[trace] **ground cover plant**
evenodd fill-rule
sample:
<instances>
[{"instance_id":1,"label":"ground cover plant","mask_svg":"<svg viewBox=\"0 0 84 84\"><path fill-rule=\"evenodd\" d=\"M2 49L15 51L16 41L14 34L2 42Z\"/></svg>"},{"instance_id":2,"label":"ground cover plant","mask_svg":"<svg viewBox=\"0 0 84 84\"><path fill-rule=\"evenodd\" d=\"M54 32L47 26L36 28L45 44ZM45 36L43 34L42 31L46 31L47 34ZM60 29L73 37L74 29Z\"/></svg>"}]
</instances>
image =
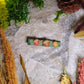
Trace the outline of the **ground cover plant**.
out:
<instances>
[{"instance_id":1,"label":"ground cover plant","mask_svg":"<svg viewBox=\"0 0 84 84\"><path fill-rule=\"evenodd\" d=\"M27 22L27 18L29 13L28 6L30 6L26 3L28 3L28 0L6 0L7 6L7 8L9 12L9 18L8 19L9 25L11 20L15 20L15 23L20 22L24 20L26 24L30 21L28 20Z\"/></svg>"},{"instance_id":2,"label":"ground cover plant","mask_svg":"<svg viewBox=\"0 0 84 84\"><path fill-rule=\"evenodd\" d=\"M7 29L8 25L8 20L7 22L8 18L8 11L6 7L6 3L5 0L0 0L0 27L4 29L5 31Z\"/></svg>"},{"instance_id":3,"label":"ground cover plant","mask_svg":"<svg viewBox=\"0 0 84 84\"><path fill-rule=\"evenodd\" d=\"M8 17L9 25L11 20L15 20L15 23L19 22L19 23L23 21L25 21L26 24L30 22L30 17L28 17L29 13L30 13L28 7L31 5L28 4L29 0L6 0L7 6L7 8L9 12L9 19ZM33 3L34 1L35 6L41 8L45 5L42 4L44 3L43 0L32 0Z\"/></svg>"},{"instance_id":4,"label":"ground cover plant","mask_svg":"<svg viewBox=\"0 0 84 84\"><path fill-rule=\"evenodd\" d=\"M29 11L29 5L30 7L29 1L32 1L37 8L38 6L41 10L43 6L44 8L44 1L42 0L1 0L0 3L0 27L4 29L7 29L8 25L10 25L11 20L14 20L15 22L15 26L16 24L16 23L20 23L24 21L25 21L26 24L30 22L30 18L32 18L28 16L30 12Z\"/></svg>"},{"instance_id":5,"label":"ground cover plant","mask_svg":"<svg viewBox=\"0 0 84 84\"><path fill-rule=\"evenodd\" d=\"M41 9L43 6L44 8L44 1L42 0L32 0L36 7L39 7Z\"/></svg>"}]
</instances>

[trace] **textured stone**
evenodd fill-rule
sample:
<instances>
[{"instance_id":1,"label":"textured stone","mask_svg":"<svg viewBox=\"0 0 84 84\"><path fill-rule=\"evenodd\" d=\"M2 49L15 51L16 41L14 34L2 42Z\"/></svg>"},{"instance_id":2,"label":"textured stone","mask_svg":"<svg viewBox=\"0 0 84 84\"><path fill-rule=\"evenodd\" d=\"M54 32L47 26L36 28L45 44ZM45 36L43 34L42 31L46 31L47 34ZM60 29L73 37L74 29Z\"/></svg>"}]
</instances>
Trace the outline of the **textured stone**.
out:
<instances>
[{"instance_id":1,"label":"textured stone","mask_svg":"<svg viewBox=\"0 0 84 84\"><path fill-rule=\"evenodd\" d=\"M16 64L19 83L19 84L23 84L24 80L24 73L20 64L19 59L19 54L21 54L24 60L26 69L29 79L31 83L32 84L60 84L59 82L60 76L61 78L61 74L63 71L63 69L61 65L56 58L56 56L58 57L60 61L64 64L67 70L67 71L70 75L73 82L75 81L76 75L76 68L77 56L77 52L79 55L79 52L81 56L83 56L81 53L83 52L81 47L79 48L80 44L81 45L83 44L73 37L73 32L71 28L76 20L78 20L83 15L83 11L82 9L71 15L65 16L67 15L62 15L57 23L54 23L53 20L56 17L55 12L59 10L57 6L56 0L45 0L45 6L41 11L39 8L35 8L31 7L30 9L31 13L30 14L32 18L29 24L24 24L20 27L18 31L16 30L11 32L14 32L10 34L9 35L7 31L6 34L8 35L8 39L11 43L13 50L13 51L15 54L15 58ZM26 38L27 40L27 36L45 37L51 39L53 39L61 41L61 45L59 48L55 48L47 47L27 45ZM10 33L11 30L9 30L9 33ZM80 48L80 52L79 50Z\"/></svg>"}]
</instances>

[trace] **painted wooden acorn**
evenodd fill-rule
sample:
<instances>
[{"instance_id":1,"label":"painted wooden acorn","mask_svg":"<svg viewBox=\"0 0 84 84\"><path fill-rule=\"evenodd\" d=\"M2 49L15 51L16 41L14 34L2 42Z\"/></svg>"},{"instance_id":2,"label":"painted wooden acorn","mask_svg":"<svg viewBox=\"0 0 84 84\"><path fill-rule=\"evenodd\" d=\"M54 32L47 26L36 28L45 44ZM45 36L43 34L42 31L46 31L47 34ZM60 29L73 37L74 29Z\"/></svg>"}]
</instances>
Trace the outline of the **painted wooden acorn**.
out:
<instances>
[{"instance_id":1,"label":"painted wooden acorn","mask_svg":"<svg viewBox=\"0 0 84 84\"><path fill-rule=\"evenodd\" d=\"M44 40L43 43L44 46L47 47L51 44L50 43L49 40Z\"/></svg>"},{"instance_id":2,"label":"painted wooden acorn","mask_svg":"<svg viewBox=\"0 0 84 84\"><path fill-rule=\"evenodd\" d=\"M55 40L53 43L54 48L55 47L59 46L58 45L58 44Z\"/></svg>"},{"instance_id":3,"label":"painted wooden acorn","mask_svg":"<svg viewBox=\"0 0 84 84\"><path fill-rule=\"evenodd\" d=\"M36 39L33 41L34 45L38 46L39 45L39 41L40 40Z\"/></svg>"}]
</instances>

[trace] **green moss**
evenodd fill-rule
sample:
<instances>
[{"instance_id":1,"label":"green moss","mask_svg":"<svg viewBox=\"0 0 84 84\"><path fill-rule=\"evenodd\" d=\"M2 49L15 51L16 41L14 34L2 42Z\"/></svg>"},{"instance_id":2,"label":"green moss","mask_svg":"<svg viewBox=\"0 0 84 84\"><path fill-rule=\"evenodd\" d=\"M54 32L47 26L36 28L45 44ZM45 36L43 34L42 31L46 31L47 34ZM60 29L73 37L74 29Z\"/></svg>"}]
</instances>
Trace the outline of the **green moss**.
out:
<instances>
[{"instance_id":1,"label":"green moss","mask_svg":"<svg viewBox=\"0 0 84 84\"><path fill-rule=\"evenodd\" d=\"M7 22L8 16L8 9L7 11L5 0L3 5L3 1L0 1L0 27L5 30L7 29L8 25L8 20Z\"/></svg>"}]
</instances>

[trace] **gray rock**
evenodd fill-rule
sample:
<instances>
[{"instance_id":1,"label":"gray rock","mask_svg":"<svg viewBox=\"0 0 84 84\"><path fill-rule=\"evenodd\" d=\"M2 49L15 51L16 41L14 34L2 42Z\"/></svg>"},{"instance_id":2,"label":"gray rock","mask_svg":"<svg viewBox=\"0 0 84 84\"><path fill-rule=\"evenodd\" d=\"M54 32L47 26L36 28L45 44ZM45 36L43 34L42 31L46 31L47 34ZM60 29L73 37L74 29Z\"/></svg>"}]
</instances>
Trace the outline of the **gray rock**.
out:
<instances>
[{"instance_id":1,"label":"gray rock","mask_svg":"<svg viewBox=\"0 0 84 84\"><path fill-rule=\"evenodd\" d=\"M77 54L81 53L79 54L82 56L84 55L80 54L83 52L81 46L79 49L78 46L79 46L83 43L79 42L79 40L75 39L72 34L73 32L71 28L78 19L79 18L83 15L83 11L82 9L71 15L65 16L67 15L62 15L57 23L54 23L53 20L56 17L55 12L59 10L57 6L56 0L45 0L45 7L41 10L38 8L29 8L32 10L30 14L32 18L29 24L23 24L18 31L16 29L12 36L8 35L8 37L7 37L11 43L15 57L16 64L19 83L19 84L23 84L24 80L24 73L20 64L19 59L19 54L21 54L24 60L27 73L28 76L31 83L32 84L60 84L59 80L63 72L63 68L62 66L56 58L57 57L65 66L67 70L67 71L70 75L73 82L75 81L76 77L76 72ZM32 36L40 37L45 37L51 39L53 39L61 41L61 45L59 48L55 48L47 47L27 45L26 38L27 40L27 36ZM79 50L80 48L80 52L78 52Z\"/></svg>"}]
</instances>

